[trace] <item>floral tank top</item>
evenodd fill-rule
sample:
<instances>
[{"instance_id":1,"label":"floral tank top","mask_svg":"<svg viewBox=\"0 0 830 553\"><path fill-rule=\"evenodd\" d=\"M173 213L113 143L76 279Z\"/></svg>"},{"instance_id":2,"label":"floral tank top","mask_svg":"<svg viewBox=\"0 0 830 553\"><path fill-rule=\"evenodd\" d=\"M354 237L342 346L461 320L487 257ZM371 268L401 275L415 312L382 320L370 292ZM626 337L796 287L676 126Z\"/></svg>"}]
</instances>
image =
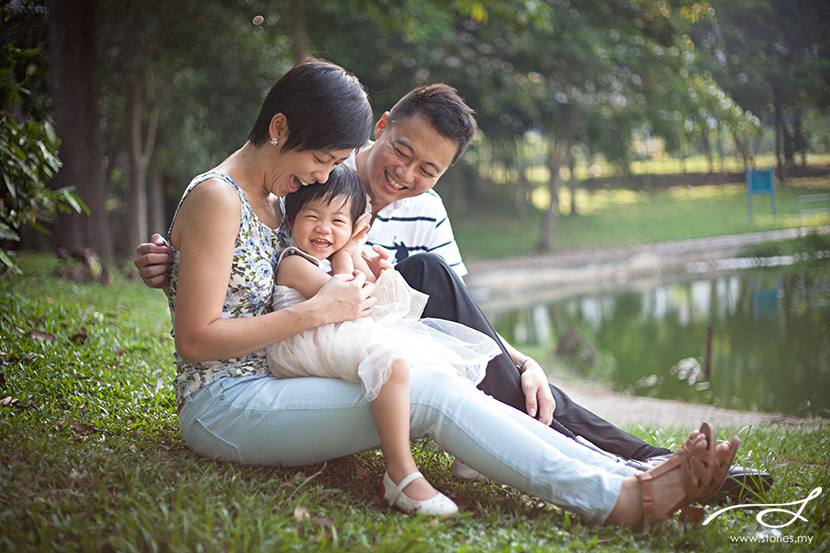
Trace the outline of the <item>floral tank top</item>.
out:
<instances>
[{"instance_id":1,"label":"floral tank top","mask_svg":"<svg viewBox=\"0 0 830 553\"><path fill-rule=\"evenodd\" d=\"M241 218L238 235L235 241L231 274L222 312L222 318L248 317L261 315L271 311L271 298L275 274L280 252L289 245L289 236L285 225L276 230L269 228L257 217L239 186L225 173L213 171L195 177L185 191L178 206L198 184L212 178L222 179L236 191L241 201ZM270 375L264 349L241 357L194 363L186 363L176 352L175 357L177 372L174 384L178 411L183 406L186 398L209 384L223 378L247 375ZM180 252L171 247L173 260L170 265L169 287L167 291L169 307L174 330ZM170 238L172 223L168 232L168 243Z\"/></svg>"}]
</instances>

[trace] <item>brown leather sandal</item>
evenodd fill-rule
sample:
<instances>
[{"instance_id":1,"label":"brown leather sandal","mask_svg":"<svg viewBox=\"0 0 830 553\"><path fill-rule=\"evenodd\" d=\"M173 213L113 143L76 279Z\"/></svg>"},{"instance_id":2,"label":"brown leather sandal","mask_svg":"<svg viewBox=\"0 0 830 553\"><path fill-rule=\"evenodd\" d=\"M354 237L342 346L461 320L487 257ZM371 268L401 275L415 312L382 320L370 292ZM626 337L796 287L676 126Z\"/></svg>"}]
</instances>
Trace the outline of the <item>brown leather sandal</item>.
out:
<instances>
[{"instance_id":1,"label":"brown leather sandal","mask_svg":"<svg viewBox=\"0 0 830 553\"><path fill-rule=\"evenodd\" d=\"M717 451L717 442L715 436L714 430L709 423L705 422L700 426L700 432L705 435L709 445L709 449L713 457L713 467L712 478L710 482L703 491L702 500L708 498L720 491L729 473L729 469L734 461L740 441L738 437L734 436L730 443L730 449L725 453L721 453Z\"/></svg>"},{"instance_id":2,"label":"brown leather sandal","mask_svg":"<svg viewBox=\"0 0 830 553\"><path fill-rule=\"evenodd\" d=\"M668 461L646 472L637 474L636 478L640 481L642 487L644 519L652 523L664 520L681 508L692 503L701 498L712 483L715 456L714 451L709 445L709 436L707 436L707 449L693 449L689 444L689 437ZM682 470L682 481L686 496L660 516L654 514L654 496L652 486L652 480L675 469ZM697 476L697 482L693 479Z\"/></svg>"}]
</instances>

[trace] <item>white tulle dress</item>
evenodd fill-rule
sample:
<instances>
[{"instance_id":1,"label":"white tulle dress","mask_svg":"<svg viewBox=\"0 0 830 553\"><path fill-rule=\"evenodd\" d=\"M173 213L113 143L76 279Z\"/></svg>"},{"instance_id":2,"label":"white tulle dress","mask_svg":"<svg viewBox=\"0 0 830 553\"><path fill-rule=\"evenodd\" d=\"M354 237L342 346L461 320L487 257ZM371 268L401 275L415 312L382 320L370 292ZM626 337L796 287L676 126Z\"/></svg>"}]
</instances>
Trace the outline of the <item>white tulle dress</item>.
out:
<instances>
[{"instance_id":1,"label":"white tulle dress","mask_svg":"<svg viewBox=\"0 0 830 553\"><path fill-rule=\"evenodd\" d=\"M389 376L392 363L399 358L407 359L413 371L424 365L446 368L476 384L483 378L487 363L501 351L494 341L484 334L454 322L420 317L427 303L428 296L411 288L397 271L386 269L377 280L375 295L378 300L370 317L334 324L328 324L307 330L269 346L267 352L269 370L278 378L309 376L331 377L361 384L365 398L370 401L374 399ZM294 289L277 285L273 289L272 305L275 311L308 299ZM320 261L291 246L281 254L280 260L287 255L301 255L328 273L331 269L327 260Z\"/></svg>"}]
</instances>

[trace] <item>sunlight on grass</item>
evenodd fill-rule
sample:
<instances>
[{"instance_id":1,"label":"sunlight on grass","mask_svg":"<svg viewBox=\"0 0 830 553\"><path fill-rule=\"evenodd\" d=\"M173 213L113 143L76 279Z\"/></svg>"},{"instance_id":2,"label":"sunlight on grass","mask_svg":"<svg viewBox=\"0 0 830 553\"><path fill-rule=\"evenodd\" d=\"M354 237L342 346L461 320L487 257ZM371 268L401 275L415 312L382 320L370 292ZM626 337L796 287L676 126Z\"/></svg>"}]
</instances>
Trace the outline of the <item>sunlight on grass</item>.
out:
<instances>
[{"instance_id":1,"label":"sunlight on grass","mask_svg":"<svg viewBox=\"0 0 830 553\"><path fill-rule=\"evenodd\" d=\"M749 222L746 192L743 184L677 186L652 192L621 190L576 190L577 215L570 213L571 197L568 187L560 187L560 205L562 213L556 218L554 242L555 251L564 252L586 249L629 246L639 244L798 227L798 195L830 191L830 177L790 179L785 186L776 187L776 216L772 215L770 196L753 197L753 221ZM519 217L509 208L499 205L478 207L473 213L450 213L454 231L465 260L474 260L535 255L545 214L539 209L532 209ZM537 189L532 197L538 206L546 206L549 197L546 189ZM804 227L823 224L819 216L804 220Z\"/></svg>"}]
</instances>

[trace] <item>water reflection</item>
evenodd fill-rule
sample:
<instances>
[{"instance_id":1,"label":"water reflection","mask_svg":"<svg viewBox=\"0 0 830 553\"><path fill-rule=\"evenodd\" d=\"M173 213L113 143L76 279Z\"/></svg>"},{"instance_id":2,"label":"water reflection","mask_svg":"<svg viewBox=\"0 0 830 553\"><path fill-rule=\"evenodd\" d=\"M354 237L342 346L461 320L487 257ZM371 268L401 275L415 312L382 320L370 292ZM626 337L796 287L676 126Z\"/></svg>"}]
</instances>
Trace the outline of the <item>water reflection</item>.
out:
<instances>
[{"instance_id":1,"label":"water reflection","mask_svg":"<svg viewBox=\"0 0 830 553\"><path fill-rule=\"evenodd\" d=\"M641 395L711 402L722 406L801 415L830 416L830 265L804 273L788 269L755 270L671 283L660 283L614 291L577 295L569 298L515 308L492 308L482 305L498 331L514 344L539 344L575 356L571 361L612 377L616 387Z\"/></svg>"}]
</instances>

